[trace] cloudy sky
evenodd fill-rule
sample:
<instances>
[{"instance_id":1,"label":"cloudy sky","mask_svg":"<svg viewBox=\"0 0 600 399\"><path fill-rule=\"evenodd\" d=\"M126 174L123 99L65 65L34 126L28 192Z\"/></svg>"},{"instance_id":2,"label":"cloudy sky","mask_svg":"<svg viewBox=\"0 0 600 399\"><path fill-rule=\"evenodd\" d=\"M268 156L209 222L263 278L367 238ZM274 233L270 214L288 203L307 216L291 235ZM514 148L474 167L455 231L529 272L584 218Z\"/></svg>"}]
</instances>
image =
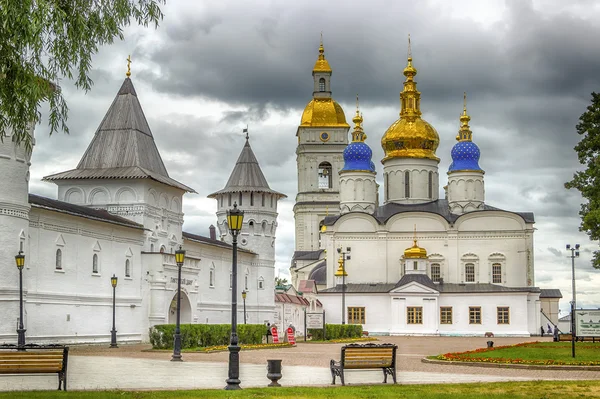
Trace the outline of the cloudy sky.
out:
<instances>
[{"instance_id":1,"label":"cloudy sky","mask_svg":"<svg viewBox=\"0 0 600 399\"><path fill-rule=\"evenodd\" d=\"M198 190L198 195L187 194L184 200L185 230L205 235L215 219L216 203L205 195L223 188L243 145L242 128L249 124L253 149L272 188L289 195L280 205L276 263L285 277L294 246L294 222L292 209L297 187L295 153L297 128L303 109L313 93L311 71L317 56L320 32L323 32L326 55L333 69L332 86L334 98L343 105L349 120L354 110L355 95L359 92L364 124L381 180L383 152L378 142L389 125L397 119L407 48L407 34L411 34L413 58L422 99L423 116L440 133L440 188L447 183L446 174L462 108L463 91L467 92L474 140L481 149L488 204L510 210L536 212L535 251L536 285L542 288L560 288L563 294L561 309L566 311L571 295L571 267L564 244L582 244L581 256L576 262L578 305L600 307L600 272L590 267L591 252L598 246L578 231L580 194L562 188L579 166L573 147L579 140L574 127L590 101L592 91L600 91L600 3L595 0L518 0L408 1L372 0L368 2L255 0L170 1L163 8L165 18L158 30L133 27L126 30L126 40L102 48L94 58L93 89L86 94L75 90L69 81L60 82L70 108L70 135L58 134L49 137L45 120L36 130L37 144L33 155L31 192L56 198L56 186L41 181L42 176L75 168L125 77L127 54L132 56L132 79L170 176Z\"/></svg>"}]
</instances>

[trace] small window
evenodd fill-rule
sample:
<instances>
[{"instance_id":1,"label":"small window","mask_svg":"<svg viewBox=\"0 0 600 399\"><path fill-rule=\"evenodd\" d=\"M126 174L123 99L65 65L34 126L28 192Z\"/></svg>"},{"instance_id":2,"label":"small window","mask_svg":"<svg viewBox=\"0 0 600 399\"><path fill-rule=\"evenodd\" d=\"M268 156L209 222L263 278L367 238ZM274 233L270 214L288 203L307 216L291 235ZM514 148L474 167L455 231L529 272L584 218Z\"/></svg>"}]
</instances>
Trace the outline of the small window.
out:
<instances>
[{"instance_id":1,"label":"small window","mask_svg":"<svg viewBox=\"0 0 600 399\"><path fill-rule=\"evenodd\" d=\"M452 317L453 319L452 312L452 307L440 307L440 324L452 324Z\"/></svg>"},{"instance_id":2,"label":"small window","mask_svg":"<svg viewBox=\"0 0 600 399\"><path fill-rule=\"evenodd\" d=\"M220 198L220 206L223 207L224 203L224 195L221 195Z\"/></svg>"},{"instance_id":3,"label":"small window","mask_svg":"<svg viewBox=\"0 0 600 399\"><path fill-rule=\"evenodd\" d=\"M245 278L244 287L246 288L243 288L247 291L249 289L248 286L248 277L246 274Z\"/></svg>"},{"instance_id":4,"label":"small window","mask_svg":"<svg viewBox=\"0 0 600 399\"><path fill-rule=\"evenodd\" d=\"M261 276L258 281L258 289L264 289L264 280Z\"/></svg>"},{"instance_id":5,"label":"small window","mask_svg":"<svg viewBox=\"0 0 600 399\"><path fill-rule=\"evenodd\" d=\"M348 315L347 313L348 324L365 324L365 307L348 307Z\"/></svg>"},{"instance_id":6,"label":"small window","mask_svg":"<svg viewBox=\"0 0 600 399\"><path fill-rule=\"evenodd\" d=\"M255 226L254 221L249 221L248 226L249 224L249 234L254 234L255 232Z\"/></svg>"},{"instance_id":7,"label":"small window","mask_svg":"<svg viewBox=\"0 0 600 399\"><path fill-rule=\"evenodd\" d=\"M423 320L422 307L407 307L407 324L423 324Z\"/></svg>"},{"instance_id":8,"label":"small window","mask_svg":"<svg viewBox=\"0 0 600 399\"><path fill-rule=\"evenodd\" d=\"M441 271L440 264L434 263L435 264L431 264L431 278L433 282L439 282L441 278Z\"/></svg>"},{"instance_id":9,"label":"small window","mask_svg":"<svg viewBox=\"0 0 600 399\"><path fill-rule=\"evenodd\" d=\"M413 261L413 270L418 270L418 261Z\"/></svg>"},{"instance_id":10,"label":"small window","mask_svg":"<svg viewBox=\"0 0 600 399\"><path fill-rule=\"evenodd\" d=\"M250 206L253 206L254 204L254 194L252 191L250 194Z\"/></svg>"},{"instance_id":11,"label":"small window","mask_svg":"<svg viewBox=\"0 0 600 399\"><path fill-rule=\"evenodd\" d=\"M410 198L410 171L405 171L404 178L405 176L405 198Z\"/></svg>"},{"instance_id":12,"label":"small window","mask_svg":"<svg viewBox=\"0 0 600 399\"><path fill-rule=\"evenodd\" d=\"M469 324L481 324L481 307L469 307Z\"/></svg>"},{"instance_id":13,"label":"small window","mask_svg":"<svg viewBox=\"0 0 600 399\"><path fill-rule=\"evenodd\" d=\"M493 264L492 265L492 283L499 284L502 282L502 267L500 263L495 263Z\"/></svg>"},{"instance_id":14,"label":"small window","mask_svg":"<svg viewBox=\"0 0 600 399\"><path fill-rule=\"evenodd\" d=\"M266 194L264 193L262 193L261 198L261 206L264 207L265 205L265 198Z\"/></svg>"},{"instance_id":15,"label":"small window","mask_svg":"<svg viewBox=\"0 0 600 399\"><path fill-rule=\"evenodd\" d=\"M510 324L509 321L509 307L497 307L497 324Z\"/></svg>"},{"instance_id":16,"label":"small window","mask_svg":"<svg viewBox=\"0 0 600 399\"><path fill-rule=\"evenodd\" d=\"M429 172L428 181L428 195L429 199L433 199L433 172L431 171Z\"/></svg>"},{"instance_id":17,"label":"small window","mask_svg":"<svg viewBox=\"0 0 600 399\"><path fill-rule=\"evenodd\" d=\"M214 270L210 270L209 275L209 285L210 287L214 287Z\"/></svg>"},{"instance_id":18,"label":"small window","mask_svg":"<svg viewBox=\"0 0 600 399\"><path fill-rule=\"evenodd\" d=\"M150 252L153 253L154 251L154 245L152 242L150 245Z\"/></svg>"},{"instance_id":19,"label":"small window","mask_svg":"<svg viewBox=\"0 0 600 399\"><path fill-rule=\"evenodd\" d=\"M99 273L98 264L98 256L99 255L95 254L93 256L93 273Z\"/></svg>"},{"instance_id":20,"label":"small window","mask_svg":"<svg viewBox=\"0 0 600 399\"><path fill-rule=\"evenodd\" d=\"M332 188L332 165L328 162L322 162L318 167L318 189L325 189Z\"/></svg>"},{"instance_id":21,"label":"small window","mask_svg":"<svg viewBox=\"0 0 600 399\"><path fill-rule=\"evenodd\" d=\"M319 81L319 90L320 92L324 92L326 89L326 82L324 78L321 78Z\"/></svg>"},{"instance_id":22,"label":"small window","mask_svg":"<svg viewBox=\"0 0 600 399\"><path fill-rule=\"evenodd\" d=\"M243 204L243 193L240 192L239 195L239 204L237 205L242 206Z\"/></svg>"},{"instance_id":23,"label":"small window","mask_svg":"<svg viewBox=\"0 0 600 399\"><path fill-rule=\"evenodd\" d=\"M131 268L130 259L126 259L125 266L125 277L131 277Z\"/></svg>"},{"instance_id":24,"label":"small window","mask_svg":"<svg viewBox=\"0 0 600 399\"><path fill-rule=\"evenodd\" d=\"M166 252L166 248L164 245L160 247L160 253L164 253Z\"/></svg>"},{"instance_id":25,"label":"small window","mask_svg":"<svg viewBox=\"0 0 600 399\"><path fill-rule=\"evenodd\" d=\"M232 206L232 195L230 192L228 195L228 205L229 207Z\"/></svg>"},{"instance_id":26,"label":"small window","mask_svg":"<svg viewBox=\"0 0 600 399\"><path fill-rule=\"evenodd\" d=\"M475 282L475 265L472 263L469 263L465 264L465 282Z\"/></svg>"},{"instance_id":27,"label":"small window","mask_svg":"<svg viewBox=\"0 0 600 399\"><path fill-rule=\"evenodd\" d=\"M62 270L62 251L60 248L56 250L56 254L55 265L56 270Z\"/></svg>"},{"instance_id":28,"label":"small window","mask_svg":"<svg viewBox=\"0 0 600 399\"><path fill-rule=\"evenodd\" d=\"M274 201L273 200L274 197L272 193L270 196L270 206L272 209Z\"/></svg>"}]
</instances>

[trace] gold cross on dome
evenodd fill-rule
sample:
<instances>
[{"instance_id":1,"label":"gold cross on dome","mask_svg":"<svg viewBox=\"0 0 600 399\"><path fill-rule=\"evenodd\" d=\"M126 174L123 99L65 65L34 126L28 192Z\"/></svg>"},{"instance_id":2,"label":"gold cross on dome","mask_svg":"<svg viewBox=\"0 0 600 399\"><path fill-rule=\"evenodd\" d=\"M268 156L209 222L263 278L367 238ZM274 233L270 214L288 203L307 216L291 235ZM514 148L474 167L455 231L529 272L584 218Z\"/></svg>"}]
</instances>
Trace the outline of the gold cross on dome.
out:
<instances>
[{"instance_id":1,"label":"gold cross on dome","mask_svg":"<svg viewBox=\"0 0 600 399\"><path fill-rule=\"evenodd\" d=\"M126 74L127 77L129 78L131 74L130 69L130 65L132 61L131 60L130 55L128 55L127 62L127 69L128 67Z\"/></svg>"}]
</instances>

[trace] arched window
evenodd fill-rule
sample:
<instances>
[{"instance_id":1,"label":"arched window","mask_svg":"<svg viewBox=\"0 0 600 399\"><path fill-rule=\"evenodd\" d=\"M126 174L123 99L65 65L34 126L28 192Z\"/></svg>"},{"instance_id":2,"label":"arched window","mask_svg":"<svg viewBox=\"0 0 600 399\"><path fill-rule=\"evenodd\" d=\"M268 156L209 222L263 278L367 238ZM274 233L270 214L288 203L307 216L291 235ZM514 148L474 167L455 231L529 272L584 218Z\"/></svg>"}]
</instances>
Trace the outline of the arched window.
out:
<instances>
[{"instance_id":1,"label":"arched window","mask_svg":"<svg viewBox=\"0 0 600 399\"><path fill-rule=\"evenodd\" d=\"M209 285L210 287L214 287L214 270L210 270L209 275Z\"/></svg>"},{"instance_id":2,"label":"arched window","mask_svg":"<svg viewBox=\"0 0 600 399\"><path fill-rule=\"evenodd\" d=\"M56 255L55 266L56 270L62 270L62 251L60 248L56 250Z\"/></svg>"},{"instance_id":3,"label":"arched window","mask_svg":"<svg viewBox=\"0 0 600 399\"><path fill-rule=\"evenodd\" d=\"M98 256L97 254L93 254L93 273L99 273L98 264Z\"/></svg>"},{"instance_id":4,"label":"arched window","mask_svg":"<svg viewBox=\"0 0 600 399\"><path fill-rule=\"evenodd\" d=\"M165 253L166 249L166 248L163 244L160 248L160 253Z\"/></svg>"},{"instance_id":5,"label":"arched window","mask_svg":"<svg viewBox=\"0 0 600 399\"><path fill-rule=\"evenodd\" d=\"M438 263L434 263L430 265L431 275L431 280L434 282L439 282L441 278L441 271L440 264Z\"/></svg>"},{"instance_id":6,"label":"arched window","mask_svg":"<svg viewBox=\"0 0 600 399\"><path fill-rule=\"evenodd\" d=\"M125 266L125 277L131 277L131 268L130 259L126 259Z\"/></svg>"},{"instance_id":7,"label":"arched window","mask_svg":"<svg viewBox=\"0 0 600 399\"><path fill-rule=\"evenodd\" d=\"M266 194L264 193L262 193L261 205L264 207L265 205L265 198Z\"/></svg>"},{"instance_id":8,"label":"arched window","mask_svg":"<svg viewBox=\"0 0 600 399\"><path fill-rule=\"evenodd\" d=\"M244 283L245 290L248 290L248 277L246 274L245 279L245 285Z\"/></svg>"},{"instance_id":9,"label":"arched window","mask_svg":"<svg viewBox=\"0 0 600 399\"><path fill-rule=\"evenodd\" d=\"M492 283L497 284L503 283L502 282L502 267L501 263L493 263L492 266Z\"/></svg>"},{"instance_id":10,"label":"arched window","mask_svg":"<svg viewBox=\"0 0 600 399\"><path fill-rule=\"evenodd\" d=\"M472 263L466 263L465 266L465 282L475 282L475 265Z\"/></svg>"},{"instance_id":11,"label":"arched window","mask_svg":"<svg viewBox=\"0 0 600 399\"><path fill-rule=\"evenodd\" d=\"M319 90L320 92L324 92L326 89L326 82L324 78L321 78L319 81Z\"/></svg>"},{"instance_id":12,"label":"arched window","mask_svg":"<svg viewBox=\"0 0 600 399\"><path fill-rule=\"evenodd\" d=\"M254 221L249 221L249 234L254 234L255 230L254 230L255 228Z\"/></svg>"},{"instance_id":13,"label":"arched window","mask_svg":"<svg viewBox=\"0 0 600 399\"><path fill-rule=\"evenodd\" d=\"M252 191L250 194L250 206L253 206L254 204L254 196Z\"/></svg>"},{"instance_id":14,"label":"arched window","mask_svg":"<svg viewBox=\"0 0 600 399\"><path fill-rule=\"evenodd\" d=\"M384 189L385 201L387 201L389 200L389 196L388 179L388 174L386 173L384 173Z\"/></svg>"},{"instance_id":15,"label":"arched window","mask_svg":"<svg viewBox=\"0 0 600 399\"><path fill-rule=\"evenodd\" d=\"M410 198L410 171L405 171L404 178L405 176L405 198Z\"/></svg>"},{"instance_id":16,"label":"arched window","mask_svg":"<svg viewBox=\"0 0 600 399\"><path fill-rule=\"evenodd\" d=\"M433 172L431 171L429 172L428 181L428 195L429 199L433 199Z\"/></svg>"},{"instance_id":17,"label":"arched window","mask_svg":"<svg viewBox=\"0 0 600 399\"><path fill-rule=\"evenodd\" d=\"M332 165L328 162L322 162L318 167L318 188L325 189L332 188Z\"/></svg>"},{"instance_id":18,"label":"arched window","mask_svg":"<svg viewBox=\"0 0 600 399\"><path fill-rule=\"evenodd\" d=\"M224 203L224 195L221 195L220 198L220 206L223 207Z\"/></svg>"},{"instance_id":19,"label":"arched window","mask_svg":"<svg viewBox=\"0 0 600 399\"><path fill-rule=\"evenodd\" d=\"M263 288L264 290L264 281L263 277L259 277L258 282L258 289L262 290Z\"/></svg>"},{"instance_id":20,"label":"arched window","mask_svg":"<svg viewBox=\"0 0 600 399\"><path fill-rule=\"evenodd\" d=\"M150 252L153 253L154 251L154 245L152 242L150 245Z\"/></svg>"},{"instance_id":21,"label":"arched window","mask_svg":"<svg viewBox=\"0 0 600 399\"><path fill-rule=\"evenodd\" d=\"M237 205L242 206L243 204L243 194L241 191L239 194L239 204Z\"/></svg>"},{"instance_id":22,"label":"arched window","mask_svg":"<svg viewBox=\"0 0 600 399\"><path fill-rule=\"evenodd\" d=\"M228 195L228 206L232 206L232 195L230 192Z\"/></svg>"},{"instance_id":23,"label":"arched window","mask_svg":"<svg viewBox=\"0 0 600 399\"><path fill-rule=\"evenodd\" d=\"M273 199L274 195L272 193L270 196L270 205L272 209L273 206Z\"/></svg>"}]
</instances>

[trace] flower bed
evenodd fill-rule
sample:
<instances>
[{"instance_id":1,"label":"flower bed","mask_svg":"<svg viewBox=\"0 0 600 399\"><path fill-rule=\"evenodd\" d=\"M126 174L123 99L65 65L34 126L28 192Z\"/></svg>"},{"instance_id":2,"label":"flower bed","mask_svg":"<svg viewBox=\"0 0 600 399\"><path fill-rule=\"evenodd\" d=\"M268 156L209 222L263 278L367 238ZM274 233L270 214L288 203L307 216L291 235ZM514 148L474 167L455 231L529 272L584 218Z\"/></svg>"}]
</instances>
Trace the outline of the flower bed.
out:
<instances>
[{"instance_id":1,"label":"flower bed","mask_svg":"<svg viewBox=\"0 0 600 399\"><path fill-rule=\"evenodd\" d=\"M240 345L241 350L248 350L267 349L271 349L287 347L291 347L292 345L288 343L278 343L276 344L247 344L249 345L244 344ZM196 348L192 350L187 350L190 351L209 353L227 351L228 349L228 345L220 345L216 346L212 346L208 347Z\"/></svg>"}]
</instances>

